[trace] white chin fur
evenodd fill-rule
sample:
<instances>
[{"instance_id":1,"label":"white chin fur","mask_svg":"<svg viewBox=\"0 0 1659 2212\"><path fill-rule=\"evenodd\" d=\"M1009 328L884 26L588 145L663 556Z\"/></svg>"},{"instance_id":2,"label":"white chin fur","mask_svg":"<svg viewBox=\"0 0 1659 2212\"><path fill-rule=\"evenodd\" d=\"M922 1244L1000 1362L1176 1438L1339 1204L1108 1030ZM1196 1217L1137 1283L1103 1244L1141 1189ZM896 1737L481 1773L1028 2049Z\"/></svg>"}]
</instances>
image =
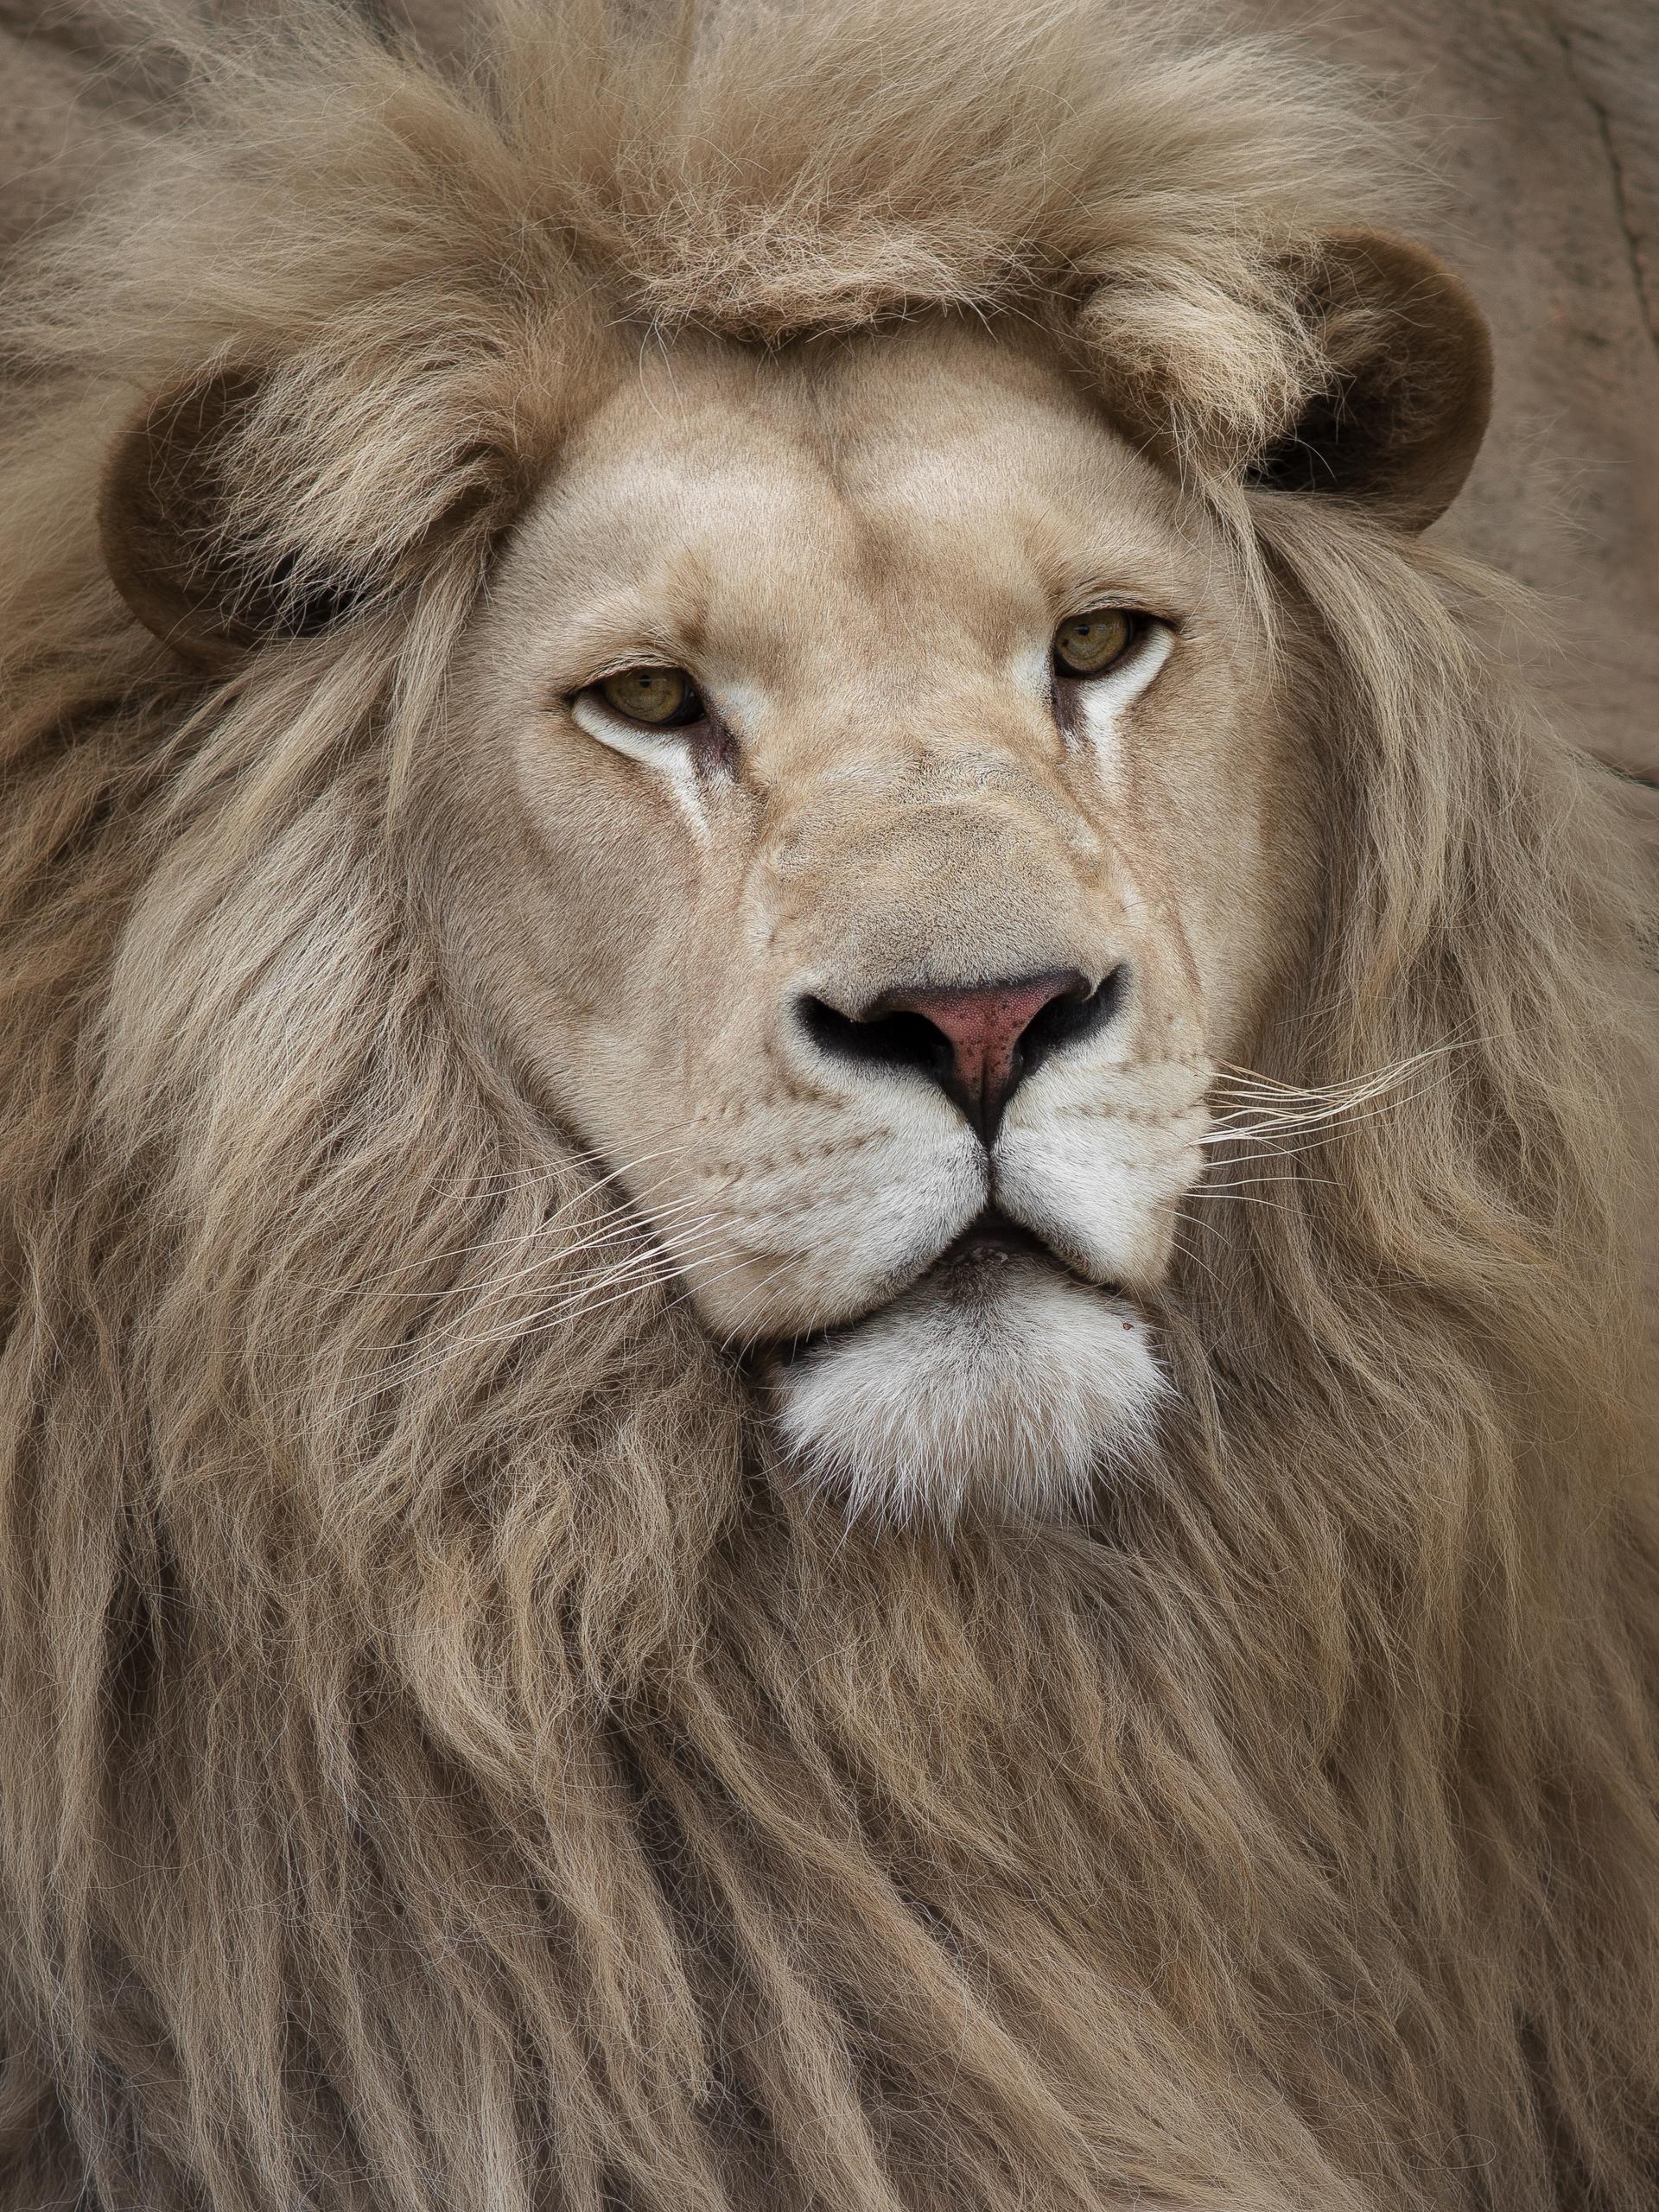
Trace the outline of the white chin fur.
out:
<instances>
[{"instance_id":1,"label":"white chin fur","mask_svg":"<svg viewBox=\"0 0 1659 2212\"><path fill-rule=\"evenodd\" d=\"M1079 1510L1101 1465L1123 1462L1147 1444L1164 1381L1141 1315L1122 1299L1090 1288L1042 1262L1014 1257L993 1267L956 1268L929 1277L881 1313L784 1366L775 1377L778 1425L790 1449L810 1478L844 1495L853 1513L892 1521L952 1521L965 1509L1051 1519Z\"/></svg>"}]
</instances>

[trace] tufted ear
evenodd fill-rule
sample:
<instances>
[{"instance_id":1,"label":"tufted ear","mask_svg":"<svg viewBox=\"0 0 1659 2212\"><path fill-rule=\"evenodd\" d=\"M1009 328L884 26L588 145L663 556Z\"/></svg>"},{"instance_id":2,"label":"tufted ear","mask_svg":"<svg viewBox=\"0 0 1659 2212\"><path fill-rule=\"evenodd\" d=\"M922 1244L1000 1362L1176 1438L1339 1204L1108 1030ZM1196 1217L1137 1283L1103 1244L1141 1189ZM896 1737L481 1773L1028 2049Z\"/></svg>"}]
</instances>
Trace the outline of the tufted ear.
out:
<instances>
[{"instance_id":1,"label":"tufted ear","mask_svg":"<svg viewBox=\"0 0 1659 2212\"><path fill-rule=\"evenodd\" d=\"M1414 242L1377 232L1348 232L1328 239L1306 278L1306 317L1324 378L1290 428L1265 446L1246 474L1249 483L1281 491L1338 496L1370 509L1402 530L1421 531L1449 506L1471 467L1487 425L1491 392L1491 351L1486 323L1464 285L1435 256Z\"/></svg>"},{"instance_id":2,"label":"tufted ear","mask_svg":"<svg viewBox=\"0 0 1659 2212\"><path fill-rule=\"evenodd\" d=\"M167 391L125 429L113 448L102 486L99 520L105 560L112 581L136 617L183 658L206 666L225 665L258 643L321 630L347 613L361 587L343 573L333 574L299 549L238 548L226 523L235 506L236 446L259 396L262 378L251 367L231 366L191 379Z\"/></svg>"}]
</instances>

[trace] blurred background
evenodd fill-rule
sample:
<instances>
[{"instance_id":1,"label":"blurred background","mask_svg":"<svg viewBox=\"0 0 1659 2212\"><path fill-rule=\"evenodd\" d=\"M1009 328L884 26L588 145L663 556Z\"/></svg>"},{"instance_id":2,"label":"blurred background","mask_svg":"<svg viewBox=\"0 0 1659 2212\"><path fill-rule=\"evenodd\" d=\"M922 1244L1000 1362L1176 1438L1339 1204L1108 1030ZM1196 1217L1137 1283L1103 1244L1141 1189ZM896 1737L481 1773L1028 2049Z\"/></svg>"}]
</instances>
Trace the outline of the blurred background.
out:
<instances>
[{"instance_id":1,"label":"blurred background","mask_svg":"<svg viewBox=\"0 0 1659 2212\"><path fill-rule=\"evenodd\" d=\"M1659 863L1659 0L1356 0L1313 14L1305 0L1247 0L1217 20L1270 25L1364 70L1401 116L1402 134L1440 180L1442 207L1429 238L1470 281L1495 329L1498 381L1493 428L1468 490L1436 531L1515 575L1543 595L1536 639L1539 676L1567 729L1620 774L1618 791ZM52 218L138 134L166 128L169 86L129 56L134 18L117 0L0 0L0 250ZM363 0L440 47L464 32L467 0Z\"/></svg>"}]
</instances>

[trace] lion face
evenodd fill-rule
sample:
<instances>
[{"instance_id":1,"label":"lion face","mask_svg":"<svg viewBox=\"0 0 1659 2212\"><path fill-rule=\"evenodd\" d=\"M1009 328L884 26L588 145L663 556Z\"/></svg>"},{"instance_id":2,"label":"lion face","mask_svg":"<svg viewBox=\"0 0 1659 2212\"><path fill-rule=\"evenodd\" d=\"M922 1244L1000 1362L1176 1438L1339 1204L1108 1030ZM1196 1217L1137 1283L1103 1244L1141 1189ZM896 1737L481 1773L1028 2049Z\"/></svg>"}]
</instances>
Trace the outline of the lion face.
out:
<instances>
[{"instance_id":1,"label":"lion face","mask_svg":"<svg viewBox=\"0 0 1659 2212\"><path fill-rule=\"evenodd\" d=\"M1207 1090L1218 1062L1242 1055L1276 957L1303 921L1313 878L1257 622L1217 528L1025 339L918 325L769 359L710 340L630 373L593 411L512 537L456 675L439 757L448 957L544 1111L598 1156L649 1224L708 1331L748 1357L800 1462L876 1510L949 1512L969 1499L1051 1511L1145 1428L1161 1386L1150 1309L1170 1267L1182 1200L1202 1173Z\"/></svg>"}]
</instances>

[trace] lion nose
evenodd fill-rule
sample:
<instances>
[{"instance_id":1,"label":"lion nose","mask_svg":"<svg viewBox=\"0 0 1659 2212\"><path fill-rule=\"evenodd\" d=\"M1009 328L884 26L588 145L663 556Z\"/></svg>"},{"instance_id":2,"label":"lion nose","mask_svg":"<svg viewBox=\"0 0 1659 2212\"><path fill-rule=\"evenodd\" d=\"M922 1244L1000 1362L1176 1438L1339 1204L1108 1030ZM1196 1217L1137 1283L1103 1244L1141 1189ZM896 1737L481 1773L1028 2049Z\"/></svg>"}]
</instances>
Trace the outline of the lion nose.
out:
<instances>
[{"instance_id":1,"label":"lion nose","mask_svg":"<svg viewBox=\"0 0 1659 2212\"><path fill-rule=\"evenodd\" d=\"M1052 971L995 982L890 989L848 1014L816 997L803 1001L808 1028L822 1049L866 1065L925 1074L951 1098L988 1147L1014 1090L1059 1046L1090 1037L1109 1021L1122 995L1123 969L1119 966L1096 986L1077 969Z\"/></svg>"}]
</instances>

